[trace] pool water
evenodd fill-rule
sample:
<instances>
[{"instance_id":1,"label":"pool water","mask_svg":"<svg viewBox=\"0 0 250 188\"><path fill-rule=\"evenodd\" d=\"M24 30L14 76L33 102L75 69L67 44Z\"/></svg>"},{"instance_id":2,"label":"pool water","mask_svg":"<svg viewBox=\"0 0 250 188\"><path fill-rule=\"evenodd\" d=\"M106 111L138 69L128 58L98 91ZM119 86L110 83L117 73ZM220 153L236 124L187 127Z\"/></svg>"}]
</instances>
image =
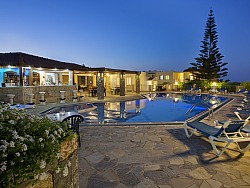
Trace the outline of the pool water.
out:
<instances>
[{"instance_id":1,"label":"pool water","mask_svg":"<svg viewBox=\"0 0 250 188\"><path fill-rule=\"evenodd\" d=\"M54 113L59 112L62 107L67 111L75 111L81 114L85 117L85 124L94 124L117 123L122 122L133 123L156 122L181 122L186 120L206 110L213 105L217 105L227 98L216 97L207 95L168 94L148 94L144 95L144 99L129 101L114 102L96 103L90 104L85 103L81 103L59 107L55 108L47 113Z\"/></svg>"},{"instance_id":2,"label":"pool water","mask_svg":"<svg viewBox=\"0 0 250 188\"><path fill-rule=\"evenodd\" d=\"M139 102L144 103L145 107L140 109L140 115L139 115L127 120L127 122L164 122L169 121L167 122L178 121L183 121L205 110L207 108L198 106L193 109L190 113L185 113L190 109L191 105L182 101L175 102L170 99L161 100L157 99L152 101L146 100L148 99L144 99Z\"/></svg>"}]
</instances>

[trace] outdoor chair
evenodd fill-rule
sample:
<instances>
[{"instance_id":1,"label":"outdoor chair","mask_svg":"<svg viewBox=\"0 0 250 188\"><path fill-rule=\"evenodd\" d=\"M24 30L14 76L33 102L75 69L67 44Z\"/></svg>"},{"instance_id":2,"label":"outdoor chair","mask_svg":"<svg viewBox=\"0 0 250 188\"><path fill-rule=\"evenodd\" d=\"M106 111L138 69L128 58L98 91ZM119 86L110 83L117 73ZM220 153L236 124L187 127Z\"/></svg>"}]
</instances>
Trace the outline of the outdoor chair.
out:
<instances>
[{"instance_id":1,"label":"outdoor chair","mask_svg":"<svg viewBox=\"0 0 250 188\"><path fill-rule=\"evenodd\" d=\"M70 116L69 116L62 121L62 122L66 122L70 129L74 131L78 136L78 143L79 147L81 147L81 143L79 131L79 124L84 120L83 116L79 115L72 115Z\"/></svg>"},{"instance_id":2,"label":"outdoor chair","mask_svg":"<svg viewBox=\"0 0 250 188\"><path fill-rule=\"evenodd\" d=\"M224 152L228 147L231 143L235 143L237 146L240 152L243 153L247 151L250 147L250 137L245 136L245 134L241 131L248 122L248 120L244 121L237 120L235 121L226 121L220 128L211 126L207 124L200 122L184 122L183 126L186 134L189 139L192 136L194 132L198 132L204 135L209 138L209 140L216 155L219 156L224 153ZM220 150L216 147L215 142L221 142L225 143L225 146ZM248 142L248 143L245 147L241 148L239 145L240 142ZM191 130L191 132L188 131L188 126Z\"/></svg>"},{"instance_id":3,"label":"outdoor chair","mask_svg":"<svg viewBox=\"0 0 250 188\"><path fill-rule=\"evenodd\" d=\"M237 111L234 112L234 113L239 119L240 120L249 120L250 118L250 112L249 111L247 112L241 112L241 113Z\"/></svg>"}]
</instances>

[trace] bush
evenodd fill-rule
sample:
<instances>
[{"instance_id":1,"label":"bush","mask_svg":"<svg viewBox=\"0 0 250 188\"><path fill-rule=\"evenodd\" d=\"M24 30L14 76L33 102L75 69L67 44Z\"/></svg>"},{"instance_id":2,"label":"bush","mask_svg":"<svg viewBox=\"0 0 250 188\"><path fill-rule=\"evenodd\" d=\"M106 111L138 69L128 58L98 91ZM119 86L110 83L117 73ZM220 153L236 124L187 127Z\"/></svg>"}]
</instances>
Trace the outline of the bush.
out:
<instances>
[{"instance_id":1,"label":"bush","mask_svg":"<svg viewBox=\"0 0 250 188\"><path fill-rule=\"evenodd\" d=\"M248 81L246 82L241 82L243 83L239 84L249 91L250 89L250 82Z\"/></svg>"},{"instance_id":2,"label":"bush","mask_svg":"<svg viewBox=\"0 0 250 188\"><path fill-rule=\"evenodd\" d=\"M57 157L60 157L60 143L67 139L72 139L74 134L71 130L69 130L66 124L55 122L45 117L40 117L29 114L26 110L16 109L10 109L10 105L1 103L0 106L0 187L15 187L28 180L41 178L42 172L49 166L54 164Z\"/></svg>"},{"instance_id":3,"label":"bush","mask_svg":"<svg viewBox=\"0 0 250 188\"><path fill-rule=\"evenodd\" d=\"M190 90L192 88L194 90L202 89L200 90L205 91L206 91L210 89L210 83L209 85L208 81L204 80L190 80L187 82L182 84L181 87L182 90Z\"/></svg>"},{"instance_id":4,"label":"bush","mask_svg":"<svg viewBox=\"0 0 250 188\"><path fill-rule=\"evenodd\" d=\"M224 83L223 86L228 92L236 92L236 87L240 85L240 83L238 82L227 82L229 83Z\"/></svg>"}]
</instances>

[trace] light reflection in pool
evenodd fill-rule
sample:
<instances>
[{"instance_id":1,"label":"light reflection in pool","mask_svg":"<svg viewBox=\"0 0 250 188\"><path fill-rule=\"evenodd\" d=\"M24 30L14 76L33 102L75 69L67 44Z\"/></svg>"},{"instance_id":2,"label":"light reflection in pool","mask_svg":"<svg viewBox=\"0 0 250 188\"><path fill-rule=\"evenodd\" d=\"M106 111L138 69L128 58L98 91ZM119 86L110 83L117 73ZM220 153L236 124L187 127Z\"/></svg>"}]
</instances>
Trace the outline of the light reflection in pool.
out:
<instances>
[{"instance_id":1,"label":"light reflection in pool","mask_svg":"<svg viewBox=\"0 0 250 188\"><path fill-rule=\"evenodd\" d=\"M184 121L189 118L203 111L212 106L212 102L215 105L226 99L225 98L215 97L207 95L175 94L158 94L153 98L149 99L147 96L143 99L138 100L117 102L95 103L91 104L81 103L62 107L67 111L75 111L82 114L85 118L85 124L97 124L114 123L125 122L132 123L155 122L167 122ZM48 113L56 113L58 109L55 108Z\"/></svg>"}]
</instances>

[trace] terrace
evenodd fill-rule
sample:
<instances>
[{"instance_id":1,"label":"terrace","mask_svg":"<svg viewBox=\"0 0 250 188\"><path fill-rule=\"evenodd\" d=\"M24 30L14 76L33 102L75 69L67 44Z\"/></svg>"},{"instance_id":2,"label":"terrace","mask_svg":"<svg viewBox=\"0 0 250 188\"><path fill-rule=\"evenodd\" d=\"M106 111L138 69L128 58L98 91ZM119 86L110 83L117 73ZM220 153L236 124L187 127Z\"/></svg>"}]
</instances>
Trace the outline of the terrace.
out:
<instances>
[{"instance_id":1,"label":"terrace","mask_svg":"<svg viewBox=\"0 0 250 188\"><path fill-rule=\"evenodd\" d=\"M250 163L250 152L247 152L243 155L236 151L232 148L217 159L208 140L197 134L190 139L186 137L182 126L153 126L146 126L113 126L109 127L101 126L90 127L82 126L81 131L82 147L78 150L80 183L80 187L156 187L223 187L243 187L250 184L250 176L248 170ZM206 117L203 121L212 124L215 119L221 119L236 118L231 111L239 99L234 100L218 111L214 115L214 119L210 120Z\"/></svg>"},{"instance_id":2,"label":"terrace","mask_svg":"<svg viewBox=\"0 0 250 188\"><path fill-rule=\"evenodd\" d=\"M250 163L250 152L246 152L244 155L233 149L233 147L228 150L220 157L216 157L208 140L200 135L196 134L191 138L187 138L181 125L145 125L141 126L136 126L132 125L126 126L81 126L80 130L82 146L78 150L80 187L144 187L148 186L155 187L242 187L250 185L250 177L248 171ZM233 113L234 107L242 98L236 97L230 102L215 112L212 119L206 117L201 121L213 125L215 119L238 119ZM43 107L37 109L37 113L42 110ZM120 100L118 96L114 99ZM132 98L135 96L127 96Z\"/></svg>"}]
</instances>

